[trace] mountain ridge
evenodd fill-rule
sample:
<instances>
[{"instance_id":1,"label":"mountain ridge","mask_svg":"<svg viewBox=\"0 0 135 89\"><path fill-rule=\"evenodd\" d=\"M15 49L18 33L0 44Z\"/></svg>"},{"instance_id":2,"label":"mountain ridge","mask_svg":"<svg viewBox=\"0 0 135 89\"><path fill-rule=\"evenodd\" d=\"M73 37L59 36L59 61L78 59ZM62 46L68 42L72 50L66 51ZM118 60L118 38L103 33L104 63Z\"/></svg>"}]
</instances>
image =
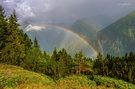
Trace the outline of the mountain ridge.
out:
<instances>
[{"instance_id":1,"label":"mountain ridge","mask_svg":"<svg viewBox=\"0 0 135 89\"><path fill-rule=\"evenodd\" d=\"M133 52L135 52L135 50L133 46L134 44L135 46L135 41L134 43L135 39L135 11L134 11L129 14L123 17L110 25L102 30L98 33L98 38L99 38L104 50L105 54L110 53L114 55L124 55L127 51L128 53L132 51ZM110 50L112 51L109 51ZM117 54L114 54L115 53Z\"/></svg>"}]
</instances>

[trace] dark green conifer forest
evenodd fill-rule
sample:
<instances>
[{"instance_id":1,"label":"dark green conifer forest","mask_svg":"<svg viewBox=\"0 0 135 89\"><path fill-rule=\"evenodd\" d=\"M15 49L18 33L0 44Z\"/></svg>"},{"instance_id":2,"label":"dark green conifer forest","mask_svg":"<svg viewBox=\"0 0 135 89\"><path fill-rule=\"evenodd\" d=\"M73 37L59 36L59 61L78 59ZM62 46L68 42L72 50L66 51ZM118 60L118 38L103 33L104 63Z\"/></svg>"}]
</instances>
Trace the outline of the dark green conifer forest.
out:
<instances>
[{"instance_id":1,"label":"dark green conifer forest","mask_svg":"<svg viewBox=\"0 0 135 89\"><path fill-rule=\"evenodd\" d=\"M119 57L114 57L109 54L107 54L104 58L101 53L99 53L96 59L87 58L84 56L82 51L80 51L73 56L75 57L73 57L67 53L65 49L57 50L55 47L52 55L48 54L45 50L44 52L40 50L40 46L39 46L37 38L34 39L33 43L26 33L24 33L22 29L19 28L20 24L19 25L15 10L13 12L9 17L6 16L3 8L0 5L0 63L15 65L22 67L25 69L39 73L41 73L49 76L55 80L57 80L66 76L73 75L78 75L82 74L87 76L91 79L92 79L94 75L98 75L110 77L118 79L121 79L128 82L135 84L135 55L133 52L127 53L125 53L125 56Z\"/></svg>"}]
</instances>

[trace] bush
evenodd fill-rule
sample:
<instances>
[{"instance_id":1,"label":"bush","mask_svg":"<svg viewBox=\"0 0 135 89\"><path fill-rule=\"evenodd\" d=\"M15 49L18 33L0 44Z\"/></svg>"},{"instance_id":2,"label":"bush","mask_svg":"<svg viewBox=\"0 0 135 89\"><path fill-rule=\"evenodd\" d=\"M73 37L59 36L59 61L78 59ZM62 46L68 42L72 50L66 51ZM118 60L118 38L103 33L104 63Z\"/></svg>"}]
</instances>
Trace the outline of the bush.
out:
<instances>
[{"instance_id":1,"label":"bush","mask_svg":"<svg viewBox=\"0 0 135 89\"><path fill-rule=\"evenodd\" d=\"M112 78L99 76L95 75L97 76L94 76L94 81L95 81L97 85L104 85L108 87L113 87L119 89L135 89L135 85L132 84L124 81L123 80L119 80Z\"/></svg>"}]
</instances>

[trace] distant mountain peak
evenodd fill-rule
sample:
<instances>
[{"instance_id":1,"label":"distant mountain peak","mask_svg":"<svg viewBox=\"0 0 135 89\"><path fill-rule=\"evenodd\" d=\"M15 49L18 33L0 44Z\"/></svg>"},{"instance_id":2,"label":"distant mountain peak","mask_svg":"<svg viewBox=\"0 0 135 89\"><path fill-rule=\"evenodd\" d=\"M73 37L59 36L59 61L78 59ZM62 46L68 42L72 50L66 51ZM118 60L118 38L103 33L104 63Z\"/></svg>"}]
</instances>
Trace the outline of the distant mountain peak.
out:
<instances>
[{"instance_id":1,"label":"distant mountain peak","mask_svg":"<svg viewBox=\"0 0 135 89\"><path fill-rule=\"evenodd\" d=\"M44 27L46 26L40 26L29 24L25 29L26 32L31 31L41 31L46 28Z\"/></svg>"}]
</instances>

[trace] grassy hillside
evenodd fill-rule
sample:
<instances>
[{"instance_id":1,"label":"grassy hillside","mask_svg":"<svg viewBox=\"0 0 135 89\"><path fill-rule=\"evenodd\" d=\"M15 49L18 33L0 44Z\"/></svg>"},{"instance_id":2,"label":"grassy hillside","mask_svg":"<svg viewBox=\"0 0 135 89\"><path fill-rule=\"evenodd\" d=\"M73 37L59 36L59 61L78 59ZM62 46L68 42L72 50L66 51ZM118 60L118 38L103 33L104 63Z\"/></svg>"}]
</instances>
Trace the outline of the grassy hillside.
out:
<instances>
[{"instance_id":1,"label":"grassy hillside","mask_svg":"<svg viewBox=\"0 0 135 89\"><path fill-rule=\"evenodd\" d=\"M51 85L55 83L47 76L46 76L36 73L25 70L23 68L15 66L7 65L5 65L1 64L0 67L0 89L4 87L4 89L31 89L35 88L35 89L39 88L37 89L42 89L49 88L49 86L53 86Z\"/></svg>"},{"instance_id":2,"label":"grassy hillside","mask_svg":"<svg viewBox=\"0 0 135 89\"><path fill-rule=\"evenodd\" d=\"M118 89L135 89L135 85L132 84L124 81L122 80L118 80L114 78L105 77L99 76L94 76L94 81L95 81L97 85L103 85L108 87L112 87Z\"/></svg>"},{"instance_id":3,"label":"grassy hillside","mask_svg":"<svg viewBox=\"0 0 135 89\"><path fill-rule=\"evenodd\" d=\"M131 89L135 89L135 85L119 80L118 80L111 78L98 76L94 76L94 78L95 79L91 80L87 77L83 75L77 76L73 75L65 77L60 79L55 82L50 78L47 76L33 72L28 71L23 69L23 68L15 66L0 64L0 89L123 89L127 88L126 89L130 88Z\"/></svg>"}]
</instances>

